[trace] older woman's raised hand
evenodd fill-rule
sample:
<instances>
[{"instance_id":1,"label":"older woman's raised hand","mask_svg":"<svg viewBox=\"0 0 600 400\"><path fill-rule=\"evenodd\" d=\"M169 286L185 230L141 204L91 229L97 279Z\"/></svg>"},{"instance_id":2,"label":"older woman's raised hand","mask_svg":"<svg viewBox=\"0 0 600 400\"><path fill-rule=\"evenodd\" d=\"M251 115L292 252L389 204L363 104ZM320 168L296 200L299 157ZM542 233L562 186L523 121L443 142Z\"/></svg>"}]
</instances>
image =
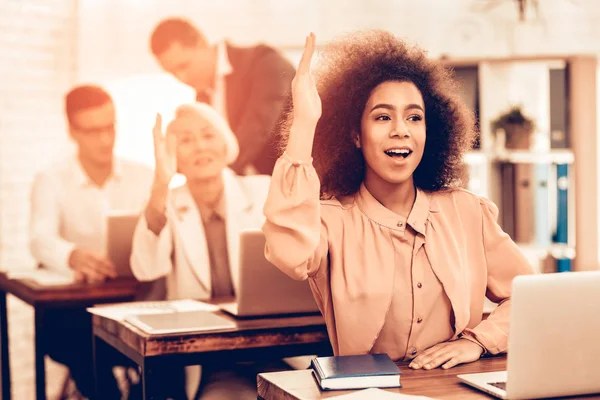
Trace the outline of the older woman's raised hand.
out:
<instances>
[{"instance_id":1,"label":"older woman's raised hand","mask_svg":"<svg viewBox=\"0 0 600 400\"><path fill-rule=\"evenodd\" d=\"M153 130L153 135L155 159L155 183L163 185L168 185L173 177L176 173L177 166L176 155L176 144L177 139L174 132L170 129L167 129L166 135L163 135L162 130L162 117L157 112L155 124Z\"/></svg>"},{"instance_id":2,"label":"older woman's raised hand","mask_svg":"<svg viewBox=\"0 0 600 400\"><path fill-rule=\"evenodd\" d=\"M306 39L305 45L299 65L292 83L292 92L294 115L294 124L304 127L309 127L314 128L320 118L322 111L321 101L310 68L311 62L315 49L315 36L312 32Z\"/></svg>"}]
</instances>

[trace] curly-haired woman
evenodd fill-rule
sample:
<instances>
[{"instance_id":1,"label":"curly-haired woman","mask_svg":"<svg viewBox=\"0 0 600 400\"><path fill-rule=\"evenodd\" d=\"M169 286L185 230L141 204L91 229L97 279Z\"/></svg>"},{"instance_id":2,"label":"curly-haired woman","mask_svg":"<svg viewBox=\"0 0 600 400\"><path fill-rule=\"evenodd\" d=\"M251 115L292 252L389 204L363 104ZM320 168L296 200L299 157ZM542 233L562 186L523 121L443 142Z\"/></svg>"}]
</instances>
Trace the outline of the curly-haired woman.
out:
<instances>
[{"instance_id":1,"label":"curly-haired woman","mask_svg":"<svg viewBox=\"0 0 600 400\"><path fill-rule=\"evenodd\" d=\"M272 263L295 279L308 279L327 326L335 355L387 353L395 360L411 360L410 368L450 368L460 363L476 361L484 353L497 354L507 350L511 281L517 275L533 272L517 246L496 222L498 210L494 203L458 188L462 154L470 147L474 134L473 117L460 101L450 74L440 63L428 59L422 50L410 47L387 32L374 31L346 37L329 47L316 85L309 68L316 44L314 34L309 35L292 87L292 103L281 125L286 149L276 164L264 212L267 220L263 228L267 241L265 254ZM484 296L501 304L483 321Z\"/></svg>"}]
</instances>

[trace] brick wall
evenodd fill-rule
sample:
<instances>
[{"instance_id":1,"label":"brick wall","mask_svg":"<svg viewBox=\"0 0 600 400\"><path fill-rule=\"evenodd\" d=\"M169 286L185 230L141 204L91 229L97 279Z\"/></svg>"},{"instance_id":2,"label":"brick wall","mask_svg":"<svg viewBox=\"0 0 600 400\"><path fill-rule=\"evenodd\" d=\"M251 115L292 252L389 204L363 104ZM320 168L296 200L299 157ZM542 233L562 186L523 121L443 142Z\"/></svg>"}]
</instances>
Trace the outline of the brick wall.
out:
<instances>
[{"instance_id":1,"label":"brick wall","mask_svg":"<svg viewBox=\"0 0 600 400\"><path fill-rule=\"evenodd\" d=\"M33 267L33 261L29 255L27 230L30 185L35 172L55 157L65 153L69 147L65 131L62 108L62 95L74 81L76 69L76 0L0 0L0 138L0 268L5 269ZM13 395L14 399L34 399L33 328L33 313L31 308L15 298L9 298L9 333ZM50 363L48 374L50 382L61 376L63 371ZM57 383L49 384L50 392L56 389Z\"/></svg>"}]
</instances>

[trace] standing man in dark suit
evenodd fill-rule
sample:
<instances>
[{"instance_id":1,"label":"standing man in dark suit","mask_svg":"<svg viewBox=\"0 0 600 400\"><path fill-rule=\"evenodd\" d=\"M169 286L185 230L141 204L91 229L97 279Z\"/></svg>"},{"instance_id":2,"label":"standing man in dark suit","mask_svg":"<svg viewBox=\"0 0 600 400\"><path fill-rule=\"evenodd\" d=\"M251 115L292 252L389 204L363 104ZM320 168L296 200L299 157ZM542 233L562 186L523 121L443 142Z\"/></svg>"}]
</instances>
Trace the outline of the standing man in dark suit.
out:
<instances>
[{"instance_id":1,"label":"standing man in dark suit","mask_svg":"<svg viewBox=\"0 0 600 400\"><path fill-rule=\"evenodd\" d=\"M224 42L211 46L203 34L186 20L178 18L169 18L159 23L152 32L150 42L151 51L163 69L196 90L198 101L209 103L227 120L239 143L240 152L236 162L230 166L235 172L242 175L252 173L271 174L276 160L279 156L274 130L295 72L290 62L276 50L265 45L259 45L252 47L236 47Z\"/></svg>"}]
</instances>

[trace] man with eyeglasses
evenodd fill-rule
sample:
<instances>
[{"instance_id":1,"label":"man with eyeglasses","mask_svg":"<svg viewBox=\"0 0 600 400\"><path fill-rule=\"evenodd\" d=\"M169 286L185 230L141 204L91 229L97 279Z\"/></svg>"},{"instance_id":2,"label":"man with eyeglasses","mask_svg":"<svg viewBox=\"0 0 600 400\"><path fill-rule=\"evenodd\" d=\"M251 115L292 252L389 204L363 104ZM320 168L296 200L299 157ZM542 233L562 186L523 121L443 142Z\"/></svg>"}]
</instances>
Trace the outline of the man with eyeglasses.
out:
<instances>
[{"instance_id":1,"label":"man with eyeglasses","mask_svg":"<svg viewBox=\"0 0 600 400\"><path fill-rule=\"evenodd\" d=\"M66 94L65 107L70 136L76 146L76 154L38 173L34 181L31 196L30 249L33 256L39 263L53 270L71 272L78 281L99 282L116 277L115 267L106 256L106 212L112 210L142 210L148 198L153 178L152 170L144 166L116 158L113 152L115 140L115 107L109 94L99 86L84 85L73 88ZM91 316L83 309L63 309L47 314L45 324L48 353L54 360L68 366L79 390L86 398L94 397L94 381L92 355ZM111 370L111 365L98 371L106 374L112 385L102 388L105 392L102 398L120 399L121 395Z\"/></svg>"}]
</instances>

